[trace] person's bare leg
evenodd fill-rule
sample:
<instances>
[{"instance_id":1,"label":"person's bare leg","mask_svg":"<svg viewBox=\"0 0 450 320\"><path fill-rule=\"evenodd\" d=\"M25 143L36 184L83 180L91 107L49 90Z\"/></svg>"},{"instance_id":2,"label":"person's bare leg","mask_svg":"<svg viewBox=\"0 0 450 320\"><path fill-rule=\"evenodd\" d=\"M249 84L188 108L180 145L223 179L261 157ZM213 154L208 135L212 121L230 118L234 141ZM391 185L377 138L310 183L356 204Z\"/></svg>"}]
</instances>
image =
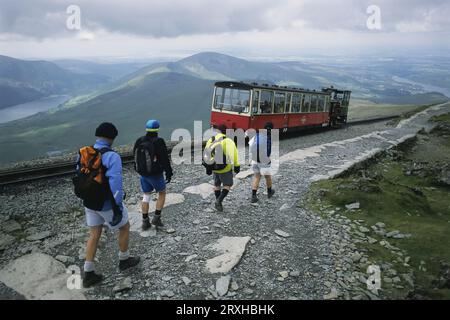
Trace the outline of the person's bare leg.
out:
<instances>
[{"instance_id":1,"label":"person's bare leg","mask_svg":"<svg viewBox=\"0 0 450 320\"><path fill-rule=\"evenodd\" d=\"M252 193L251 202L254 203L258 202L257 194L257 190L258 190L261 178L261 174L258 172L256 173L254 173L253 181L252 182Z\"/></svg>"},{"instance_id":2,"label":"person's bare leg","mask_svg":"<svg viewBox=\"0 0 450 320\"><path fill-rule=\"evenodd\" d=\"M266 182L267 188L268 199L269 198L270 198L274 195L275 191L272 188L272 176L270 175L265 175Z\"/></svg>"},{"instance_id":3,"label":"person's bare leg","mask_svg":"<svg viewBox=\"0 0 450 320\"><path fill-rule=\"evenodd\" d=\"M130 225L128 221L126 224L119 229L118 244L119 242L119 269L122 271L135 266L139 264L140 260L140 257L131 257L128 250L129 246L129 241Z\"/></svg>"},{"instance_id":4,"label":"person's bare leg","mask_svg":"<svg viewBox=\"0 0 450 320\"><path fill-rule=\"evenodd\" d=\"M268 189L271 188L272 188L272 176L270 175L265 175L266 184Z\"/></svg>"},{"instance_id":5,"label":"person's bare leg","mask_svg":"<svg viewBox=\"0 0 450 320\"><path fill-rule=\"evenodd\" d=\"M144 215L149 213L149 202L146 202L142 201L141 204L141 213Z\"/></svg>"},{"instance_id":6,"label":"person's bare leg","mask_svg":"<svg viewBox=\"0 0 450 320\"><path fill-rule=\"evenodd\" d=\"M162 227L164 226L162 222L161 221L161 212L164 206L166 197L166 190L159 192L157 201L156 203L155 214L152 220L152 224L156 226L157 227Z\"/></svg>"},{"instance_id":7,"label":"person's bare leg","mask_svg":"<svg viewBox=\"0 0 450 320\"><path fill-rule=\"evenodd\" d=\"M261 176L259 173L255 173L254 176L252 186L252 190L258 190L260 182Z\"/></svg>"},{"instance_id":8,"label":"person's bare leg","mask_svg":"<svg viewBox=\"0 0 450 320\"><path fill-rule=\"evenodd\" d=\"M148 212L149 214L149 209L150 193L144 193L143 199L141 203L141 211L143 220L142 223L142 230L145 231L151 228L151 225L149 219Z\"/></svg>"},{"instance_id":9,"label":"person's bare leg","mask_svg":"<svg viewBox=\"0 0 450 320\"><path fill-rule=\"evenodd\" d=\"M166 197L166 191L161 191L163 192L159 192L158 197L156 204L156 210L157 210L161 211L163 208L165 203Z\"/></svg>"},{"instance_id":10,"label":"person's bare leg","mask_svg":"<svg viewBox=\"0 0 450 320\"><path fill-rule=\"evenodd\" d=\"M86 249L86 256L85 260L89 262L93 262L94 260L98 245L102 232L102 227L101 225L99 226L91 227L90 230L90 235L87 242Z\"/></svg>"},{"instance_id":11,"label":"person's bare leg","mask_svg":"<svg viewBox=\"0 0 450 320\"><path fill-rule=\"evenodd\" d=\"M129 241L129 235L130 225L128 221L124 226L119 229L119 234L118 238L119 248L121 252L126 252L128 251Z\"/></svg>"},{"instance_id":12,"label":"person's bare leg","mask_svg":"<svg viewBox=\"0 0 450 320\"><path fill-rule=\"evenodd\" d=\"M87 288L97 284L101 282L104 276L95 273L94 261L98 245L102 232L102 225L99 226L91 227L90 230L90 234L86 246L86 254L85 259L84 268L83 287Z\"/></svg>"}]
</instances>

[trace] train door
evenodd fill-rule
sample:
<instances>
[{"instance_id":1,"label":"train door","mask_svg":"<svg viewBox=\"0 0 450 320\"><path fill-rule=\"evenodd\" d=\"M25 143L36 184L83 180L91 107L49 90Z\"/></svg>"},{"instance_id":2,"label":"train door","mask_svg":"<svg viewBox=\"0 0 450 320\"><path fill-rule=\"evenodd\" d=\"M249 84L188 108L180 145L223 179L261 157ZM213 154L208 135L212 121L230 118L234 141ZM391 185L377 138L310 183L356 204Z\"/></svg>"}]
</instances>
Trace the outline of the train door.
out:
<instances>
[{"instance_id":1,"label":"train door","mask_svg":"<svg viewBox=\"0 0 450 320\"><path fill-rule=\"evenodd\" d=\"M292 93L287 93L286 96L286 100L284 113L283 126L283 131L286 132L288 131L289 125L289 115L291 108Z\"/></svg>"}]
</instances>

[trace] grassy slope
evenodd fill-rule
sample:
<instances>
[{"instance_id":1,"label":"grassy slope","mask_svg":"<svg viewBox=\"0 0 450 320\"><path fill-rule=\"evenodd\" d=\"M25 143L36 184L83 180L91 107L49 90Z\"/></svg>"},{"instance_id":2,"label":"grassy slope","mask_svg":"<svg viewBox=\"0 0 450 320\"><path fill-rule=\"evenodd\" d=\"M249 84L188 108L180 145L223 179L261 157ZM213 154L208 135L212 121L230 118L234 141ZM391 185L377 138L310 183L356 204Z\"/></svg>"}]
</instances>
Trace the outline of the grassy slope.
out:
<instances>
[{"instance_id":1,"label":"grassy slope","mask_svg":"<svg viewBox=\"0 0 450 320\"><path fill-rule=\"evenodd\" d=\"M367 174L372 180L363 179L356 174L342 178L318 182L312 185L311 194L317 194L319 190L326 190L321 205L311 196L310 206L319 212L323 212L323 206L340 207L347 217L351 219L363 219L368 228L378 222L386 223L388 231L397 230L404 234L409 233L413 236L408 239L388 239L389 243L407 251L411 259L410 264L414 269L420 294L433 298L442 299L450 299L450 289L433 289L432 281L437 277L441 260L450 262L450 251L448 247L450 240L450 190L446 187L437 184L433 176L422 177L405 174L405 169L411 168L412 163L426 162L438 164L450 164L450 140L446 137L433 136L431 141L430 135L419 136L417 146L405 152L403 160L385 158L367 168ZM398 270L402 271L404 267L390 252L377 244L371 245L365 243L363 249L367 250L373 263L380 264L387 261L393 262ZM345 210L345 205L359 200L362 209L354 213ZM389 295L394 298L404 296L405 292L391 288ZM372 232L370 236L382 241L381 237ZM450 122L450 114L440 119ZM421 261L426 262L422 267Z\"/></svg>"}]
</instances>

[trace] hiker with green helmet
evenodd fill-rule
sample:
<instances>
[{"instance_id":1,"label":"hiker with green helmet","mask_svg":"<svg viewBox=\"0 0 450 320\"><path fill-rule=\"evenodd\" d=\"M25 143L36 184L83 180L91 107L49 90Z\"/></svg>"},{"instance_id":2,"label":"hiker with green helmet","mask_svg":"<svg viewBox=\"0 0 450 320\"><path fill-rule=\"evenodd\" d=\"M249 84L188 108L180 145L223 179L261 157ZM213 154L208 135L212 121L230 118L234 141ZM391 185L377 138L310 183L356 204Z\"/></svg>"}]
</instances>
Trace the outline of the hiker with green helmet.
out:
<instances>
[{"instance_id":1,"label":"hiker with green helmet","mask_svg":"<svg viewBox=\"0 0 450 320\"><path fill-rule=\"evenodd\" d=\"M161 213L165 203L166 193L166 184L170 182L173 175L167 148L165 140L157 136L161 125L158 120L149 120L146 124L146 135L139 138L134 145L133 152L135 160L135 170L139 173L142 192L144 193L141 206L143 220L142 225L142 231L150 230L152 223L156 228L164 226L161 220ZM153 219L150 224L149 213L150 194L154 191L159 194L156 203L156 207ZM165 180L163 174L165 173Z\"/></svg>"}]
</instances>

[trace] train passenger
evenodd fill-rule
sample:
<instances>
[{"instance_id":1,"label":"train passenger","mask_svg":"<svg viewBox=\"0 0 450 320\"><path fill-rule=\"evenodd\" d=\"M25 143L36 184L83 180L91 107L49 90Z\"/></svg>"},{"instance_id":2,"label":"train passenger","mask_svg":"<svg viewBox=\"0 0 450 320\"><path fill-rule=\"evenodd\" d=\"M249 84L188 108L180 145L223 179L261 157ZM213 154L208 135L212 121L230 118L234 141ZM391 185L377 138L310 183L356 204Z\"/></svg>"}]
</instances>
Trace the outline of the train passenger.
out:
<instances>
[{"instance_id":1,"label":"train passenger","mask_svg":"<svg viewBox=\"0 0 450 320\"><path fill-rule=\"evenodd\" d=\"M81 148L77 163L77 176L74 180L76 194L83 199L83 203L85 207L86 221L87 225L90 229L90 235L87 242L84 269L83 286L87 288L99 283L103 280L103 275L95 273L94 260L102 230L104 224L112 230L119 230L118 240L119 244L119 269L122 271L137 265L140 261L140 257L131 257L128 250L129 244L129 233L130 227L127 209L123 204L124 194L122 183L122 162L119 154L110 149L118 133L116 127L110 123L101 123L95 133L97 139L93 147ZM99 184L92 183L95 179ZM98 186L92 188L93 184Z\"/></svg>"},{"instance_id":2,"label":"train passenger","mask_svg":"<svg viewBox=\"0 0 450 320\"><path fill-rule=\"evenodd\" d=\"M271 198L275 192L272 187L271 158L270 160L272 146L271 139L271 130L273 129L273 125L271 122L267 122L264 126L267 134L262 134L259 130L254 137L250 139L249 144L250 157L251 161L251 166L254 173L254 176L252 184L252 193L251 202L254 203L258 202L257 193L262 175L265 177L267 189L268 198Z\"/></svg>"},{"instance_id":3,"label":"train passenger","mask_svg":"<svg viewBox=\"0 0 450 320\"><path fill-rule=\"evenodd\" d=\"M166 193L166 184L170 183L173 173L165 141L157 135L160 128L160 123L156 120L149 120L146 124L146 135L141 137L136 141L133 149L133 153L135 158L135 168L140 176L140 182L143 195L143 199L141 203L142 217L143 217L142 228L144 231L150 229L152 224L157 228L164 226L161 220L161 213L165 203ZM156 203L155 212L151 224L149 218L149 208L150 196L153 191L159 194ZM165 173L165 180L163 174L163 173Z\"/></svg>"},{"instance_id":4,"label":"train passenger","mask_svg":"<svg viewBox=\"0 0 450 320\"><path fill-rule=\"evenodd\" d=\"M233 184L233 169L236 174L240 172L240 166L238 156L238 151L236 145L232 139L226 137L226 126L222 124L214 127L219 132L208 140L205 149L205 154L211 156L212 162L203 163L206 168L206 173L209 175L213 174L214 179L215 207L217 211L222 212L223 210L223 201L228 194ZM219 155L222 155L221 159Z\"/></svg>"}]
</instances>

